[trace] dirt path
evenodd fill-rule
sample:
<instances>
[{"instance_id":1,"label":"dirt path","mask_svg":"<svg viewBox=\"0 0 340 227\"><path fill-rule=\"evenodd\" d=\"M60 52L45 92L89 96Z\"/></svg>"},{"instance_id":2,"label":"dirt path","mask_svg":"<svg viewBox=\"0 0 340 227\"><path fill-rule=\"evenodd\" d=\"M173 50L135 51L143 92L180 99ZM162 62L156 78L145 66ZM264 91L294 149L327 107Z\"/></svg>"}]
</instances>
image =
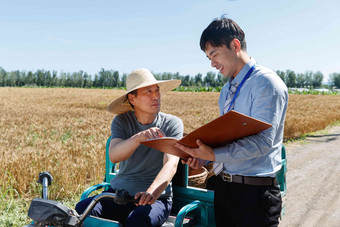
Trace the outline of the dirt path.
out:
<instances>
[{"instance_id":1,"label":"dirt path","mask_svg":"<svg viewBox=\"0 0 340 227\"><path fill-rule=\"evenodd\" d=\"M286 144L288 173L287 171L287 190L286 213L279 227L288 226L340 226L340 126L334 126L324 131L312 136L307 137L303 142L299 141Z\"/></svg>"}]
</instances>

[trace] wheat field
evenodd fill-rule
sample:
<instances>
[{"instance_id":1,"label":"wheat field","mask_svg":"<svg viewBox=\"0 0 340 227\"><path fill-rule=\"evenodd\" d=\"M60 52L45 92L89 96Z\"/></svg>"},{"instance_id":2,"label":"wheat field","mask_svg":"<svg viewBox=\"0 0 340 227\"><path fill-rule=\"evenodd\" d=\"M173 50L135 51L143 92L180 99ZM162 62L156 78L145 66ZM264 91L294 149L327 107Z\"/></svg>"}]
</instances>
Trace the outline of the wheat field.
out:
<instances>
[{"instance_id":1,"label":"wheat field","mask_svg":"<svg viewBox=\"0 0 340 227\"><path fill-rule=\"evenodd\" d=\"M114 115L106 111L107 104L126 92L121 90L101 89L52 88L0 88L0 157L0 191L4 198L9 195L26 199L28 200L40 194L39 188L36 182L39 173L43 171L49 171L55 180L50 189L50 199L56 199L72 198L80 193L88 186L99 183L103 181L105 164L105 143L110 134L110 126ZM298 137L306 133L324 129L327 125L340 120L340 95L290 95L285 127L285 140ZM190 92L171 92L162 98L162 111L180 117L184 123L184 131L189 132L219 116L217 101L219 93L209 92L194 93Z\"/></svg>"}]
</instances>

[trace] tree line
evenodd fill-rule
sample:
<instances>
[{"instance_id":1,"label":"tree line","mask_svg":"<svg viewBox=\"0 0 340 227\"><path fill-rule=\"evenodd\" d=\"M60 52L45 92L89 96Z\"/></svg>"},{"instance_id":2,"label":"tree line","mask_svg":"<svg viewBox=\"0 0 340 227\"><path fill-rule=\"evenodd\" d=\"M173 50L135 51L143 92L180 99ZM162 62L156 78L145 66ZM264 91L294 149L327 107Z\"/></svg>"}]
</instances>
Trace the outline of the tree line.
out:
<instances>
[{"instance_id":1,"label":"tree line","mask_svg":"<svg viewBox=\"0 0 340 227\"><path fill-rule=\"evenodd\" d=\"M304 73L297 73L297 75L294 71L290 70L283 71L277 70L276 72L289 88L305 88L312 89L319 88L321 87L324 76L323 75L320 71L315 72L315 73L311 71L307 71ZM340 84L336 83L336 78L339 77L340 79L340 74L332 73L334 74L331 74L329 83L331 87L335 86L339 88Z\"/></svg>"},{"instance_id":2,"label":"tree line","mask_svg":"<svg viewBox=\"0 0 340 227\"><path fill-rule=\"evenodd\" d=\"M80 71L71 73L52 71L41 69L34 72L30 71L21 71L17 70L8 72L1 67L0 68L0 87L13 87L32 86L55 87L67 87L90 88L110 88L115 87L120 88L124 87L127 75L125 73L121 75L118 71L101 69L98 74L93 76L81 70ZM200 73L194 76L187 75L183 76L178 73L171 73L165 72L163 73L153 73L157 80L163 80L178 79L182 81L181 86L186 87L221 87L227 82L227 78L223 77L220 73L209 72L204 76ZM296 73L291 70L281 71L277 70L276 72L288 87L305 88L315 89L321 87L324 75L320 72L307 71L304 73ZM340 88L340 73L334 73L330 75L330 86Z\"/></svg>"}]
</instances>

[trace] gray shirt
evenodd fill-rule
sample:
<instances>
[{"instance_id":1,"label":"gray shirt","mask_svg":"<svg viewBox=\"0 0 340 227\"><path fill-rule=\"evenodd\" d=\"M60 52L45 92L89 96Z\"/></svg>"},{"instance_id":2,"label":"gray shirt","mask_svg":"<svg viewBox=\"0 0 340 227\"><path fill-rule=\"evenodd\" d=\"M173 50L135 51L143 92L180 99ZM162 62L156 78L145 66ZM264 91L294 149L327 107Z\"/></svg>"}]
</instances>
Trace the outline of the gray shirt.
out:
<instances>
[{"instance_id":1,"label":"gray shirt","mask_svg":"<svg viewBox=\"0 0 340 227\"><path fill-rule=\"evenodd\" d=\"M111 180L111 187L115 189L125 188L131 195L135 195L135 193L147 190L152 183L163 166L163 159L164 153L141 144L128 159L120 162L119 171L117 175ZM126 140L137 133L153 127L158 127L164 132L167 137L175 137L179 139L183 136L183 123L178 117L160 112L157 115L154 121L147 125L143 125L138 122L133 111L129 111L129 112L116 116L113 121L111 127L111 134L112 138L119 138ZM161 198L172 196L172 190L170 184L160 197Z\"/></svg>"}]
</instances>

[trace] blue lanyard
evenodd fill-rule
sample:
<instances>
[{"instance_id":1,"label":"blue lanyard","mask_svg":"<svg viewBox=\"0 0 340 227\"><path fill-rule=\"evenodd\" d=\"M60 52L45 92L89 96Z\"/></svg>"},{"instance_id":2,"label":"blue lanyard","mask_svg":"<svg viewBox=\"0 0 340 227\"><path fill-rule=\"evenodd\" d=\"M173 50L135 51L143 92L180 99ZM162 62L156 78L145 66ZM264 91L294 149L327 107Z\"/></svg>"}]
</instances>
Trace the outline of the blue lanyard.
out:
<instances>
[{"instance_id":1,"label":"blue lanyard","mask_svg":"<svg viewBox=\"0 0 340 227\"><path fill-rule=\"evenodd\" d=\"M227 112L229 112L230 109L233 103L234 102L237 95L239 91L243 85L246 80L248 79L255 68L255 63L249 70L243 79L241 83L238 87L236 92L230 104Z\"/></svg>"}]
</instances>

